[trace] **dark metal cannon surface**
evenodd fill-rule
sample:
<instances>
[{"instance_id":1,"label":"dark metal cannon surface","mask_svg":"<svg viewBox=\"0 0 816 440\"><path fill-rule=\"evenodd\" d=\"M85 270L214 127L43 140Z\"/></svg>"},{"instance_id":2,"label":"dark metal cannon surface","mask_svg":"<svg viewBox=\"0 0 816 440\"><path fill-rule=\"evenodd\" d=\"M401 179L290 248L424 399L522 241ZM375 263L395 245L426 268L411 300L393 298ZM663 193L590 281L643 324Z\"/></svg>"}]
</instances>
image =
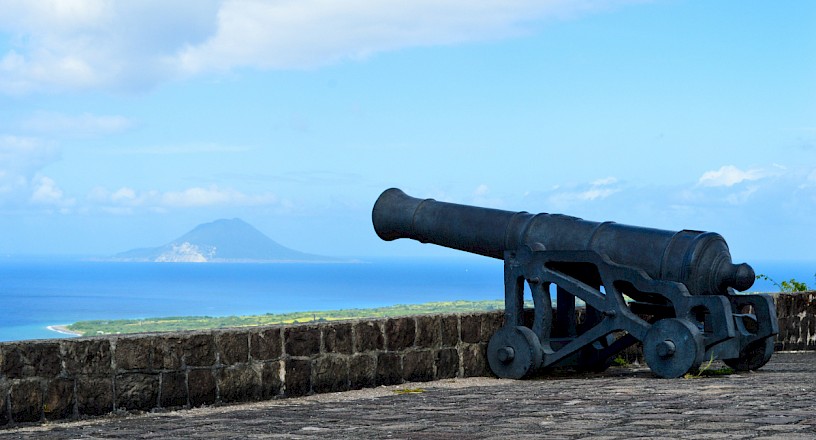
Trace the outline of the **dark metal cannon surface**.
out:
<instances>
[{"instance_id":1,"label":"dark metal cannon surface","mask_svg":"<svg viewBox=\"0 0 816 440\"><path fill-rule=\"evenodd\" d=\"M571 366L598 372L608 367L616 354L638 342L642 342L645 360L656 376L676 378L699 368L704 360L720 359L736 370L754 370L765 364L773 354L774 336L778 331L774 303L768 295L735 294L750 288L756 278L750 265L733 263L726 241L716 233L686 230L670 231L624 225L611 222L594 222L563 215L513 212L413 198L398 189L388 189L377 199L372 214L375 231L384 240L407 238L505 260L505 325L489 340L487 356L492 371L500 377L521 378L550 367ZM532 323L525 319L524 305L525 289L529 292L533 305ZM576 297L586 304L583 322L576 322ZM555 313L551 297L556 297Z\"/></svg>"}]
</instances>

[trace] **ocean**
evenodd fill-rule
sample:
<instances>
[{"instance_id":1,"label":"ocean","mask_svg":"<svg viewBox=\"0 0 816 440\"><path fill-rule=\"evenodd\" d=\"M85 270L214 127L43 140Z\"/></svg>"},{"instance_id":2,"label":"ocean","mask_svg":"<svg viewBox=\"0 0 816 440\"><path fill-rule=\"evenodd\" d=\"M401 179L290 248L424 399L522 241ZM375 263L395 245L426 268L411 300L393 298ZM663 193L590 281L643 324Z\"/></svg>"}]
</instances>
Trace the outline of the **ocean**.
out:
<instances>
[{"instance_id":1,"label":"ocean","mask_svg":"<svg viewBox=\"0 0 816 440\"><path fill-rule=\"evenodd\" d=\"M67 336L48 330L47 326L68 324L82 320L131 319L172 316L224 316L372 307L464 299L497 299L503 296L502 261L485 258L469 258L461 260L428 259L424 260L374 260L356 263L213 263L128 263L61 261L0 261L0 341L63 337Z\"/></svg>"},{"instance_id":2,"label":"ocean","mask_svg":"<svg viewBox=\"0 0 816 440\"><path fill-rule=\"evenodd\" d=\"M46 328L52 325L63 325L82 320L129 319L172 316L224 316L372 307L454 300L487 300L503 298L503 266L501 261L487 258L474 257L458 259L372 259L357 263L279 263L275 264L229 263L206 264L194 263L115 263L107 262L34 260L28 261L0 260L0 341L67 337ZM793 278L816 288L816 262L766 262L753 264L756 272L767 275L779 282ZM778 290L771 282L758 280L751 290L768 292Z\"/></svg>"}]
</instances>

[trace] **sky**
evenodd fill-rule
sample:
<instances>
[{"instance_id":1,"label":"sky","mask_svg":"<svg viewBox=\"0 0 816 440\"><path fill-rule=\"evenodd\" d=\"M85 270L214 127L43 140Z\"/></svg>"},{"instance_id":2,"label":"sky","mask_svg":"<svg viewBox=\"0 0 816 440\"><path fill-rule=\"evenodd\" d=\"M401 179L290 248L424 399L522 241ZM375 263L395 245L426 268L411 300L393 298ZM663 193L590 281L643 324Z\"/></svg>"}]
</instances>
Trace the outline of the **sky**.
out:
<instances>
[{"instance_id":1,"label":"sky","mask_svg":"<svg viewBox=\"0 0 816 440\"><path fill-rule=\"evenodd\" d=\"M577 0L345 0L191 0L130 2L101 0L0 0L0 255L110 255L136 247L157 246L173 240L199 224L222 218L241 218L284 245L306 252L336 256L436 256L456 253L404 240L382 242L371 227L371 208L381 191L396 186L413 196L515 211L564 213L596 221L612 221L671 230L690 229L714 231L726 237L735 260L816 260L816 2L809 1Z\"/></svg>"}]
</instances>

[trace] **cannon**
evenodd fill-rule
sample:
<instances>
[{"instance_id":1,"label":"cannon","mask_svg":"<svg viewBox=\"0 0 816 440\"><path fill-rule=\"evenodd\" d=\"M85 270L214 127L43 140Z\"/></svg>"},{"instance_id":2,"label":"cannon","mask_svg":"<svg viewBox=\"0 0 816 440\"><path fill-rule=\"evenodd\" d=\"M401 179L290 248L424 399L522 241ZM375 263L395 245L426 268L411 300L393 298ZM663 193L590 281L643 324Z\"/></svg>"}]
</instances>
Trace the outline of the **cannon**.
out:
<instances>
[{"instance_id":1,"label":"cannon","mask_svg":"<svg viewBox=\"0 0 816 440\"><path fill-rule=\"evenodd\" d=\"M568 366L588 371L603 371L622 350L641 342L645 361L656 376L673 379L698 370L704 361L720 360L736 370L756 370L769 361L774 349L774 337L778 332L775 307L770 295L736 293L751 288L756 276L749 264L733 264L728 245L720 234L692 230L670 231L606 222L595 222L560 214L513 212L410 197L396 187L383 192L372 209L372 221L377 235L385 241L406 238L504 260L505 308L504 325L488 340L487 357L491 369L498 377L520 379L551 368ZM576 299L584 302L584 308L576 319ZM525 309L525 293L531 298L532 308Z\"/></svg>"}]
</instances>

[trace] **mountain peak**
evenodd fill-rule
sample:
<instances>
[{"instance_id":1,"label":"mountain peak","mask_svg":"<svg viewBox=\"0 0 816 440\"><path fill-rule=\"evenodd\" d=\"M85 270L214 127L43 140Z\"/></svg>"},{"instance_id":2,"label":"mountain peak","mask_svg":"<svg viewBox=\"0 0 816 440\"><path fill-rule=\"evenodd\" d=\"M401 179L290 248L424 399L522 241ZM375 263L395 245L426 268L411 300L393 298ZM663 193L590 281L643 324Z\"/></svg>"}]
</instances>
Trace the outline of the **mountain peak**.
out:
<instances>
[{"instance_id":1,"label":"mountain peak","mask_svg":"<svg viewBox=\"0 0 816 440\"><path fill-rule=\"evenodd\" d=\"M200 224L187 233L165 245L153 248L140 248L117 254L113 259L125 261L184 262L239 262L308 261L332 261L332 258L303 253L279 244L248 223L238 218L220 219L208 223Z\"/></svg>"}]
</instances>

